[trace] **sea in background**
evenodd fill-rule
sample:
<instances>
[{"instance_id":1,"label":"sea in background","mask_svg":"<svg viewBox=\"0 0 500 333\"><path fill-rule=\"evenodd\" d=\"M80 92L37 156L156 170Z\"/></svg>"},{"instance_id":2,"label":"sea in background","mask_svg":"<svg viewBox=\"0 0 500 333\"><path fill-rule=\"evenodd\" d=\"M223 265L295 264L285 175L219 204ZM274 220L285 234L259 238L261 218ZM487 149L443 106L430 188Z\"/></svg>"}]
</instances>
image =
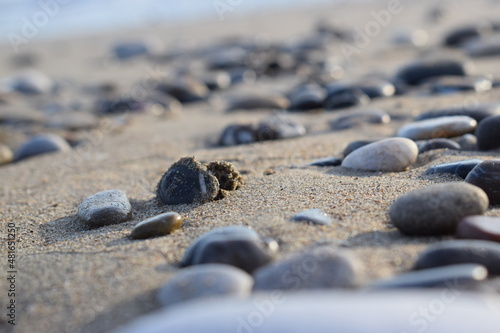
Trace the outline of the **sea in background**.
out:
<instances>
[{"instance_id":1,"label":"sea in background","mask_svg":"<svg viewBox=\"0 0 500 333\"><path fill-rule=\"evenodd\" d=\"M40 23L36 38L39 39L68 37L113 29L138 27L154 23L175 23L181 21L201 19L229 19L249 13L261 12L271 10L276 11L281 8L300 7L308 7L312 5L346 1L352 2L354 0L0 0L0 43L10 42L8 36L13 33L22 36L22 30L27 21L33 23ZM45 17L44 13L52 11L51 16L43 25ZM228 9L221 18L219 14Z\"/></svg>"}]
</instances>

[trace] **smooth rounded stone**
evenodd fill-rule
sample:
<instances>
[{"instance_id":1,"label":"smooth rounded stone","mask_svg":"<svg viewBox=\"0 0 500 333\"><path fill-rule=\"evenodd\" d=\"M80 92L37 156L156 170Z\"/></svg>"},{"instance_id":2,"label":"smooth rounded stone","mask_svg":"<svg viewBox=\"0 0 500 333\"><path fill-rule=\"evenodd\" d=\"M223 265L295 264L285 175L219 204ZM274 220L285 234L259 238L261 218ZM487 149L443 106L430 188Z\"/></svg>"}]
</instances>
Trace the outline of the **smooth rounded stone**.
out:
<instances>
[{"instance_id":1,"label":"smooth rounded stone","mask_svg":"<svg viewBox=\"0 0 500 333\"><path fill-rule=\"evenodd\" d=\"M478 150L477 139L476 135L470 134L469 133L463 135L458 138L453 139L460 145L461 149L461 150L468 151L473 151Z\"/></svg>"},{"instance_id":2,"label":"smooth rounded stone","mask_svg":"<svg viewBox=\"0 0 500 333\"><path fill-rule=\"evenodd\" d=\"M224 47L211 54L207 60L206 59L207 68L211 70L222 70L236 68L247 67L247 59L250 53L246 49L240 46L233 46L229 47Z\"/></svg>"},{"instance_id":3,"label":"smooth rounded stone","mask_svg":"<svg viewBox=\"0 0 500 333\"><path fill-rule=\"evenodd\" d=\"M260 122L256 130L255 134L257 141L273 140L280 139L286 139L300 137L305 135L307 131L305 127L301 124L284 114L276 113Z\"/></svg>"},{"instance_id":4,"label":"smooth rounded stone","mask_svg":"<svg viewBox=\"0 0 500 333\"><path fill-rule=\"evenodd\" d=\"M487 268L489 275L500 275L500 244L494 242L482 240L451 240L437 243L428 247L426 250L420 253L414 267L416 270L433 268L451 265L464 264L478 264Z\"/></svg>"},{"instance_id":5,"label":"smooth rounded stone","mask_svg":"<svg viewBox=\"0 0 500 333\"><path fill-rule=\"evenodd\" d=\"M54 88L54 82L50 77L43 73L37 70L26 70L10 78L11 82L11 88L15 91L26 94L42 94L52 92Z\"/></svg>"},{"instance_id":6,"label":"smooth rounded stone","mask_svg":"<svg viewBox=\"0 0 500 333\"><path fill-rule=\"evenodd\" d=\"M298 87L291 92L289 97L290 101L289 110L306 110L322 108L326 97L326 90L317 84L307 84Z\"/></svg>"},{"instance_id":7,"label":"smooth rounded stone","mask_svg":"<svg viewBox=\"0 0 500 333\"><path fill-rule=\"evenodd\" d=\"M359 88L363 92L371 99L383 97L390 97L394 95L396 91L396 89L392 82L387 80L375 77L369 77L358 80L354 83L354 87Z\"/></svg>"},{"instance_id":8,"label":"smooth rounded stone","mask_svg":"<svg viewBox=\"0 0 500 333\"><path fill-rule=\"evenodd\" d=\"M396 74L396 79L410 85L418 85L432 77L447 76L464 76L468 75L470 65L456 60L422 60L422 61L411 63L402 67Z\"/></svg>"},{"instance_id":9,"label":"smooth rounded stone","mask_svg":"<svg viewBox=\"0 0 500 333\"><path fill-rule=\"evenodd\" d=\"M273 333L277 332L296 333L312 332L317 333L347 332L394 333L410 332L441 333L445 332L466 333L479 331L483 333L497 333L500 322L498 315L500 311L500 301L497 294L489 293L474 293L450 289L404 290L363 292L340 290L305 291L294 293L283 293L278 291L254 294L248 299L242 300L231 298L225 299L203 300L158 311L139 318L123 327L118 329L112 333L163 333L167 332L186 333L198 332L211 333L231 332L242 333Z\"/></svg>"},{"instance_id":10,"label":"smooth rounded stone","mask_svg":"<svg viewBox=\"0 0 500 333\"><path fill-rule=\"evenodd\" d=\"M456 142L452 140L446 139L439 138L435 139L425 140L415 142L419 148L419 154L421 154L425 152L438 149L442 149L459 150L461 149L461 146Z\"/></svg>"},{"instance_id":11,"label":"smooth rounded stone","mask_svg":"<svg viewBox=\"0 0 500 333\"><path fill-rule=\"evenodd\" d=\"M324 103L324 107L328 110L331 110L356 106L360 106L368 104L370 100L369 96L365 93L359 88L355 87L343 86L338 87L331 87L327 88L328 92L328 95Z\"/></svg>"},{"instance_id":12,"label":"smooth rounded stone","mask_svg":"<svg viewBox=\"0 0 500 333\"><path fill-rule=\"evenodd\" d=\"M415 162L418 155L418 147L413 141L403 138L387 138L389 139L380 140L357 149L345 157L342 163L343 167L352 169L372 171L395 172L405 171Z\"/></svg>"},{"instance_id":13,"label":"smooth rounded stone","mask_svg":"<svg viewBox=\"0 0 500 333\"><path fill-rule=\"evenodd\" d=\"M282 96L262 95L244 95L246 96L233 97L229 99L228 104L227 111L244 110L266 109L270 109L272 110L276 109L281 110L286 109L289 105L289 100Z\"/></svg>"},{"instance_id":14,"label":"smooth rounded stone","mask_svg":"<svg viewBox=\"0 0 500 333\"><path fill-rule=\"evenodd\" d=\"M437 94L447 94L460 93L469 91L473 91L477 93L483 93L488 91L492 89L492 84L491 80L483 77L469 76L462 77L456 76L441 76L443 77L432 78L424 83L428 86L431 92Z\"/></svg>"},{"instance_id":15,"label":"smooth rounded stone","mask_svg":"<svg viewBox=\"0 0 500 333\"><path fill-rule=\"evenodd\" d=\"M368 109L364 110L360 110L339 112L336 113L336 117L330 121L330 128L333 130L343 130L359 126L366 123L371 124L386 124L390 122L390 115L385 112L381 110L375 109Z\"/></svg>"},{"instance_id":16,"label":"smooth rounded stone","mask_svg":"<svg viewBox=\"0 0 500 333\"><path fill-rule=\"evenodd\" d=\"M163 82L157 86L157 90L166 94L172 96L182 103L188 103L207 100L210 94L210 91L206 85L200 80L192 76L188 75L184 75L178 77L173 80L167 82Z\"/></svg>"},{"instance_id":17,"label":"smooth rounded stone","mask_svg":"<svg viewBox=\"0 0 500 333\"><path fill-rule=\"evenodd\" d=\"M14 161L18 161L38 155L57 152L65 152L71 150L71 148L67 141L61 137L57 135L49 133L32 137L19 148L15 153Z\"/></svg>"},{"instance_id":18,"label":"smooth rounded stone","mask_svg":"<svg viewBox=\"0 0 500 333\"><path fill-rule=\"evenodd\" d=\"M251 273L256 269L267 264L272 261L278 248L278 244L273 240L261 238L256 232L246 227L240 226L228 226L214 229L202 235L193 242L186 251L181 262L181 266L187 266L211 263L217 263L231 265L242 269L247 272Z\"/></svg>"},{"instance_id":19,"label":"smooth rounded stone","mask_svg":"<svg viewBox=\"0 0 500 333\"><path fill-rule=\"evenodd\" d=\"M230 75L226 72L222 71L217 71L215 72L209 72L202 75L202 80L209 90L214 91L223 90L229 88L231 85L231 79Z\"/></svg>"},{"instance_id":20,"label":"smooth rounded stone","mask_svg":"<svg viewBox=\"0 0 500 333\"><path fill-rule=\"evenodd\" d=\"M425 112L421 114L415 118L416 121L449 116L467 116L475 119L479 123L484 119L490 116L500 114L500 103L484 103L479 105L469 106L461 106L451 107L440 109L436 109Z\"/></svg>"},{"instance_id":21,"label":"smooth rounded stone","mask_svg":"<svg viewBox=\"0 0 500 333\"><path fill-rule=\"evenodd\" d=\"M242 125L236 124L234 125L230 125L225 128L222 133L219 139L219 145L224 146L231 146L243 144L249 144L257 141L254 125Z\"/></svg>"},{"instance_id":22,"label":"smooth rounded stone","mask_svg":"<svg viewBox=\"0 0 500 333\"><path fill-rule=\"evenodd\" d=\"M402 274L386 280L376 282L368 287L375 289L415 288L447 288L463 289L473 287L481 282L486 280L488 273L487 269L483 266L475 264L458 264L443 267L424 269L420 271L416 271Z\"/></svg>"},{"instance_id":23,"label":"smooth rounded stone","mask_svg":"<svg viewBox=\"0 0 500 333\"><path fill-rule=\"evenodd\" d=\"M362 282L364 278L364 269L359 259L347 250L332 246L325 245L310 248L304 252L293 255L287 259L262 267L254 273L255 284L254 285L254 291L267 290L284 290L293 291L305 289L348 288L353 288L359 286Z\"/></svg>"},{"instance_id":24,"label":"smooth rounded stone","mask_svg":"<svg viewBox=\"0 0 500 333\"><path fill-rule=\"evenodd\" d=\"M124 60L129 59L140 56L149 54L150 50L147 44L143 42L124 42L114 46L113 50L113 54L119 59Z\"/></svg>"},{"instance_id":25,"label":"smooth rounded stone","mask_svg":"<svg viewBox=\"0 0 500 333\"><path fill-rule=\"evenodd\" d=\"M109 225L121 223L130 220L132 217L132 207L125 193L118 190L106 190L94 194L86 198L78 207L78 213L77 213L79 220L90 228L96 228Z\"/></svg>"},{"instance_id":26,"label":"smooth rounded stone","mask_svg":"<svg viewBox=\"0 0 500 333\"><path fill-rule=\"evenodd\" d=\"M11 149L7 146L3 144L0 144L0 165L7 164L13 161L14 157L14 155Z\"/></svg>"},{"instance_id":27,"label":"smooth rounded stone","mask_svg":"<svg viewBox=\"0 0 500 333\"><path fill-rule=\"evenodd\" d=\"M491 241L496 242L500 242L500 218L496 217L484 216L479 215L477 216L469 216L462 219L458 225L456 230L456 234L458 238L469 239L477 239Z\"/></svg>"},{"instance_id":28,"label":"smooth rounded stone","mask_svg":"<svg viewBox=\"0 0 500 333\"><path fill-rule=\"evenodd\" d=\"M495 149L500 147L500 131L498 130L500 127L500 115L494 115L486 118L480 122L475 132L477 138L477 142L479 150L488 150Z\"/></svg>"},{"instance_id":29,"label":"smooth rounded stone","mask_svg":"<svg viewBox=\"0 0 500 333\"><path fill-rule=\"evenodd\" d=\"M245 298L250 295L253 284L253 278L247 273L235 267L221 264L205 264L182 269L160 289L157 295L157 299L162 306L167 307L183 302L204 298L227 296L241 298Z\"/></svg>"},{"instance_id":30,"label":"smooth rounded stone","mask_svg":"<svg viewBox=\"0 0 500 333\"><path fill-rule=\"evenodd\" d=\"M138 239L143 239L162 236L172 233L172 232L181 228L183 221L182 217L178 213L172 212L168 212L150 218L143 221L135 225L131 232L131 238Z\"/></svg>"},{"instance_id":31,"label":"smooth rounded stone","mask_svg":"<svg viewBox=\"0 0 500 333\"><path fill-rule=\"evenodd\" d=\"M468 56L473 57L495 57L500 56L500 34L496 34L485 38L471 40L466 43L463 47Z\"/></svg>"},{"instance_id":32,"label":"smooth rounded stone","mask_svg":"<svg viewBox=\"0 0 500 333\"><path fill-rule=\"evenodd\" d=\"M444 39L444 45L452 47L459 47L466 42L470 41L471 39L475 39L484 35L492 31L491 24L484 23L478 24L469 25L461 26L457 27L448 32Z\"/></svg>"},{"instance_id":33,"label":"smooth rounded stone","mask_svg":"<svg viewBox=\"0 0 500 333\"><path fill-rule=\"evenodd\" d=\"M483 162L482 160L478 159L471 159L435 165L430 167L426 170L426 174L435 174L442 173L453 174L465 179L472 169L479 164Z\"/></svg>"},{"instance_id":34,"label":"smooth rounded stone","mask_svg":"<svg viewBox=\"0 0 500 333\"><path fill-rule=\"evenodd\" d=\"M465 116L451 116L449 117L445 117L435 118L414 122L406 125L400 128L397 133L397 136L408 138L414 140L426 140L436 138L447 138L459 136L473 131L476 127L477 121L472 118Z\"/></svg>"},{"instance_id":35,"label":"smooth rounded stone","mask_svg":"<svg viewBox=\"0 0 500 333\"><path fill-rule=\"evenodd\" d=\"M480 215L485 213L488 208L489 201L486 193L478 187L462 182L454 182L450 183L437 184L418 189L399 197L392 205L389 212L390 222L402 233L409 236L428 236L450 234L454 233L457 225L462 218L471 215Z\"/></svg>"},{"instance_id":36,"label":"smooth rounded stone","mask_svg":"<svg viewBox=\"0 0 500 333\"><path fill-rule=\"evenodd\" d=\"M342 160L341 158L333 157L326 157L328 158L324 158L316 160L306 165L309 166L327 167L332 166L340 166L342 162Z\"/></svg>"},{"instance_id":37,"label":"smooth rounded stone","mask_svg":"<svg viewBox=\"0 0 500 333\"><path fill-rule=\"evenodd\" d=\"M324 212L320 209L310 209L298 213L294 215L291 219L294 221L302 222L306 222L318 225L331 225L332 223L332 219Z\"/></svg>"},{"instance_id":38,"label":"smooth rounded stone","mask_svg":"<svg viewBox=\"0 0 500 333\"><path fill-rule=\"evenodd\" d=\"M344 158L354 151L362 147L375 142L377 141L369 140L355 140L357 141L350 142L344 149L342 153L342 155Z\"/></svg>"},{"instance_id":39,"label":"smooth rounded stone","mask_svg":"<svg viewBox=\"0 0 500 333\"><path fill-rule=\"evenodd\" d=\"M472 184L481 188L488 195L489 201L491 205L496 205L500 204L500 159L493 159L482 162L472 169L465 179L465 182Z\"/></svg>"},{"instance_id":40,"label":"smooth rounded stone","mask_svg":"<svg viewBox=\"0 0 500 333\"><path fill-rule=\"evenodd\" d=\"M131 112L144 112L148 104L143 100L136 99L131 97L123 97L125 98L109 99L105 99L97 101L95 108L98 113L103 114L115 114Z\"/></svg>"}]
</instances>

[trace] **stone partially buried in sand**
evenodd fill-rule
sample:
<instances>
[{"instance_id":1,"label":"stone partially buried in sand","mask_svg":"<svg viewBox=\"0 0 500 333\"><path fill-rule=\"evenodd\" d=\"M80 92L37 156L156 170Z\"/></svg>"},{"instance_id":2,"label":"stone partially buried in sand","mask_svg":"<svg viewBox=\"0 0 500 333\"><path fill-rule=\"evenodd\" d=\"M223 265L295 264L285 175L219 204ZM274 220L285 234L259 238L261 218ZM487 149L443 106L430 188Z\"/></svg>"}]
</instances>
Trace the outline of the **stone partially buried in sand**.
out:
<instances>
[{"instance_id":1,"label":"stone partially buried in sand","mask_svg":"<svg viewBox=\"0 0 500 333\"><path fill-rule=\"evenodd\" d=\"M206 264L185 268L181 270L159 290L157 297L160 304L164 306L170 306L179 303L196 299L219 296L227 296L243 298L250 295L253 284L253 278L247 273L242 270L232 266L221 264Z\"/></svg>"},{"instance_id":2,"label":"stone partially buried in sand","mask_svg":"<svg viewBox=\"0 0 500 333\"><path fill-rule=\"evenodd\" d=\"M396 172L406 171L415 161L418 155L418 148L414 141L404 138L388 138L367 145L357 149L345 157L341 166L352 169L371 171Z\"/></svg>"},{"instance_id":3,"label":"stone partially buried in sand","mask_svg":"<svg viewBox=\"0 0 500 333\"><path fill-rule=\"evenodd\" d=\"M71 148L67 141L61 137L57 135L53 134L43 134L31 138L18 149L15 154L15 161L17 161L35 156L48 153L69 151Z\"/></svg>"},{"instance_id":4,"label":"stone partially buried in sand","mask_svg":"<svg viewBox=\"0 0 500 333\"><path fill-rule=\"evenodd\" d=\"M181 228L183 221L182 217L178 213L172 212L168 212L150 218L143 221L139 223L133 228L131 233L131 237L135 239L142 239L161 236L169 234L172 232Z\"/></svg>"},{"instance_id":5,"label":"stone partially buried in sand","mask_svg":"<svg viewBox=\"0 0 500 333\"><path fill-rule=\"evenodd\" d=\"M496 205L500 204L500 159L494 159L492 160L484 161L473 168L469 173L465 179L466 182L477 186L484 190L488 196L491 205Z\"/></svg>"},{"instance_id":6,"label":"stone partially buried in sand","mask_svg":"<svg viewBox=\"0 0 500 333\"><path fill-rule=\"evenodd\" d=\"M449 117L443 117L424 120L408 124L399 129L396 136L405 137L414 140L426 140L436 138L446 138L459 136L471 132L476 128L477 122L475 119L465 116L451 116Z\"/></svg>"},{"instance_id":7,"label":"stone partially buried in sand","mask_svg":"<svg viewBox=\"0 0 500 333\"><path fill-rule=\"evenodd\" d=\"M471 215L480 215L485 213L488 207L488 198L485 192L477 187L466 183L458 182L453 183L437 184L419 189L404 195L396 200L391 206L389 214L391 222L401 232L406 235L413 236L427 236L449 234L453 234L457 225L462 218Z\"/></svg>"},{"instance_id":8,"label":"stone partially buried in sand","mask_svg":"<svg viewBox=\"0 0 500 333\"><path fill-rule=\"evenodd\" d=\"M500 218L498 217L482 216L469 216L461 220L457 228L456 233L457 237L467 239L479 239L496 242L500 242Z\"/></svg>"},{"instance_id":9,"label":"stone partially buried in sand","mask_svg":"<svg viewBox=\"0 0 500 333\"><path fill-rule=\"evenodd\" d=\"M78 218L86 225L90 228L96 228L108 225L117 224L130 220L132 217L132 207L125 193L118 190L107 190L96 193L82 201L78 208Z\"/></svg>"}]
</instances>

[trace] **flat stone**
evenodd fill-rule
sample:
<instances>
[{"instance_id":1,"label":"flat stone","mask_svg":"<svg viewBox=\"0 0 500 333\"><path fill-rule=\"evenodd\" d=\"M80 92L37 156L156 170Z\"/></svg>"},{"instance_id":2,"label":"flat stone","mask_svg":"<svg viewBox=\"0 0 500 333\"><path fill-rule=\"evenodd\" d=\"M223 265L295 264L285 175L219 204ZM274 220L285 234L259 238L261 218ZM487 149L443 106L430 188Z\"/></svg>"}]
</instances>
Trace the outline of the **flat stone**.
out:
<instances>
[{"instance_id":1,"label":"flat stone","mask_svg":"<svg viewBox=\"0 0 500 333\"><path fill-rule=\"evenodd\" d=\"M107 190L99 192L88 197L78 206L78 217L84 224L90 228L96 228L108 225L117 224L130 220L132 217L132 208L128 199L124 192L117 190Z\"/></svg>"},{"instance_id":2,"label":"flat stone","mask_svg":"<svg viewBox=\"0 0 500 333\"><path fill-rule=\"evenodd\" d=\"M188 103L207 100L210 94L210 91L206 85L200 80L192 76L188 75L183 75L162 83L158 85L156 89L164 93L174 97L182 103Z\"/></svg>"},{"instance_id":3,"label":"flat stone","mask_svg":"<svg viewBox=\"0 0 500 333\"><path fill-rule=\"evenodd\" d=\"M449 31L446 35L444 41L444 45L453 47L457 47L471 40L482 36L492 31L490 24L480 23L482 24L476 24L464 25L456 27Z\"/></svg>"},{"instance_id":4,"label":"flat stone","mask_svg":"<svg viewBox=\"0 0 500 333\"><path fill-rule=\"evenodd\" d=\"M269 110L282 110L286 109L289 105L289 100L282 96L266 95L263 94L259 95L254 95L248 94L243 96L237 96L230 98L228 102L227 111L246 110L266 109Z\"/></svg>"},{"instance_id":5,"label":"flat stone","mask_svg":"<svg viewBox=\"0 0 500 333\"><path fill-rule=\"evenodd\" d=\"M419 148L419 154L421 154L425 152L438 149L442 149L459 150L461 149L461 146L456 142L452 140L441 138L438 138L434 139L418 141L416 143Z\"/></svg>"},{"instance_id":6,"label":"flat stone","mask_svg":"<svg viewBox=\"0 0 500 333\"><path fill-rule=\"evenodd\" d=\"M457 225L462 218L471 215L480 215L485 213L488 207L488 196L479 188L463 182L451 182L453 183L436 184L419 189L406 194L397 199L392 205L389 212L391 222L402 233L409 236L427 236L449 234L454 234Z\"/></svg>"},{"instance_id":7,"label":"flat stone","mask_svg":"<svg viewBox=\"0 0 500 333\"><path fill-rule=\"evenodd\" d=\"M463 47L468 56L473 57L496 57L500 55L500 34L498 33L491 36L479 39L474 39L467 42Z\"/></svg>"},{"instance_id":8,"label":"flat stone","mask_svg":"<svg viewBox=\"0 0 500 333\"><path fill-rule=\"evenodd\" d=\"M459 264L442 267L426 269L402 274L389 279L376 282L370 286L370 288L379 289L412 288L448 288L452 287L458 289L462 289L476 285L487 278L488 274L487 269L483 266L475 264Z\"/></svg>"},{"instance_id":9,"label":"flat stone","mask_svg":"<svg viewBox=\"0 0 500 333\"><path fill-rule=\"evenodd\" d=\"M485 118L481 121L478 126L475 132L478 142L477 142L479 150L489 150L493 149L500 148L500 131L497 129L500 128L500 115L496 115Z\"/></svg>"},{"instance_id":10,"label":"flat stone","mask_svg":"<svg viewBox=\"0 0 500 333\"><path fill-rule=\"evenodd\" d=\"M470 159L466 160L435 165L431 167L426 170L426 174L435 174L442 173L453 174L465 179L472 169L479 164L484 161L477 159Z\"/></svg>"},{"instance_id":11,"label":"flat stone","mask_svg":"<svg viewBox=\"0 0 500 333\"><path fill-rule=\"evenodd\" d=\"M281 139L287 139L304 136L307 132L305 127L285 114L277 113L260 122L257 128L255 133L257 141L261 141Z\"/></svg>"},{"instance_id":12,"label":"flat stone","mask_svg":"<svg viewBox=\"0 0 500 333\"><path fill-rule=\"evenodd\" d=\"M500 159L494 159L492 160L484 161L473 168L469 173L465 179L465 182L472 184L481 188L488 195L489 201L491 205L496 205L500 204Z\"/></svg>"},{"instance_id":13,"label":"flat stone","mask_svg":"<svg viewBox=\"0 0 500 333\"><path fill-rule=\"evenodd\" d=\"M362 263L351 253L347 250L332 246L318 246L309 249L302 253L295 254L286 259L261 268L254 273L255 283L254 290L290 290L336 288L352 288L357 286L364 280Z\"/></svg>"},{"instance_id":14,"label":"flat stone","mask_svg":"<svg viewBox=\"0 0 500 333\"><path fill-rule=\"evenodd\" d=\"M460 93L469 91L473 91L477 93L483 93L488 91L492 89L492 84L491 80L484 77L470 76L463 77L457 76L441 76L443 77L432 78L425 83L432 93L437 94L447 94Z\"/></svg>"},{"instance_id":15,"label":"flat stone","mask_svg":"<svg viewBox=\"0 0 500 333\"><path fill-rule=\"evenodd\" d=\"M0 144L0 165L7 164L13 161L14 157L14 155L11 149L7 146L3 144Z\"/></svg>"},{"instance_id":16,"label":"flat stone","mask_svg":"<svg viewBox=\"0 0 500 333\"><path fill-rule=\"evenodd\" d=\"M230 265L240 268L250 273L256 269L271 262L279 245L274 241L269 241L262 238L254 231L248 228L241 226L230 226L218 228L204 234L194 241L186 251L181 263L183 267L187 266L210 263L218 263Z\"/></svg>"},{"instance_id":17,"label":"flat stone","mask_svg":"<svg viewBox=\"0 0 500 333\"><path fill-rule=\"evenodd\" d=\"M381 110L373 109L367 109L365 110L361 110L338 112L336 113L336 117L330 121L330 128L333 130L343 130L351 128L365 124L386 124L390 122L390 116L385 112Z\"/></svg>"},{"instance_id":18,"label":"flat stone","mask_svg":"<svg viewBox=\"0 0 500 333\"><path fill-rule=\"evenodd\" d=\"M327 110L331 110L350 107L355 106L360 106L368 104L370 100L369 96L359 88L350 86L337 85L339 86L331 86L327 87L328 94L324 106Z\"/></svg>"},{"instance_id":19,"label":"flat stone","mask_svg":"<svg viewBox=\"0 0 500 333\"><path fill-rule=\"evenodd\" d=\"M427 119L443 117L452 116L467 116L475 119L479 123L484 119L490 116L500 114L500 103L483 103L478 105L466 106L462 105L438 109L429 110L417 116L415 120L418 121Z\"/></svg>"},{"instance_id":20,"label":"flat stone","mask_svg":"<svg viewBox=\"0 0 500 333\"><path fill-rule=\"evenodd\" d=\"M465 116L451 116L449 117L442 117L419 121L406 125L399 129L396 136L405 137L414 140L425 140L435 138L446 138L459 136L473 131L476 127L477 121L472 118Z\"/></svg>"},{"instance_id":21,"label":"flat stone","mask_svg":"<svg viewBox=\"0 0 500 333\"><path fill-rule=\"evenodd\" d=\"M410 85L418 85L430 78L442 76L466 76L470 70L468 69L469 65L468 63L464 63L456 60L439 60L432 59L428 60L424 60L408 64L402 67L396 74L396 79Z\"/></svg>"},{"instance_id":22,"label":"flat stone","mask_svg":"<svg viewBox=\"0 0 500 333\"><path fill-rule=\"evenodd\" d=\"M418 155L418 147L413 141L403 138L389 138L372 143L362 147L354 151L345 157L341 166L352 169L373 171L396 172L406 171L415 161Z\"/></svg>"},{"instance_id":23,"label":"flat stone","mask_svg":"<svg viewBox=\"0 0 500 333\"><path fill-rule=\"evenodd\" d=\"M37 70L27 70L19 73L10 78L12 90L22 93L32 95L44 94L53 91L54 87L54 81L50 77L43 73Z\"/></svg>"},{"instance_id":24,"label":"flat stone","mask_svg":"<svg viewBox=\"0 0 500 333\"><path fill-rule=\"evenodd\" d=\"M332 224L332 220L326 213L319 209L308 209L310 210L303 211L296 214L292 217L293 222L294 221L302 221L309 222L313 224L322 225L330 225Z\"/></svg>"},{"instance_id":25,"label":"flat stone","mask_svg":"<svg viewBox=\"0 0 500 333\"><path fill-rule=\"evenodd\" d=\"M206 298L226 296L240 298L244 298L250 295L253 284L253 278L247 273L235 267L221 264L205 264L182 269L167 282L158 292L157 299L162 306L168 307L178 303Z\"/></svg>"},{"instance_id":26,"label":"flat stone","mask_svg":"<svg viewBox=\"0 0 500 333\"><path fill-rule=\"evenodd\" d=\"M165 332L188 333L196 332L213 333L229 332L244 333L272 333L276 332L297 333L365 332L376 333L424 331L428 333L441 333L445 332L462 333L476 332L480 327L481 333L497 333L499 325L500 299L494 294L458 292L452 288L440 290L404 290L369 292L337 291L307 291L294 293L272 292L255 294L245 301L232 298L225 299L203 300L158 311L139 318L112 333L158 333ZM432 323L428 318L433 318Z\"/></svg>"},{"instance_id":27,"label":"flat stone","mask_svg":"<svg viewBox=\"0 0 500 333\"><path fill-rule=\"evenodd\" d=\"M489 274L494 275L500 275L500 244L493 242L481 240L452 240L438 243L430 246L423 252L419 256L414 269L426 269L451 265L462 264L476 264L483 265L487 269Z\"/></svg>"},{"instance_id":28,"label":"flat stone","mask_svg":"<svg viewBox=\"0 0 500 333\"><path fill-rule=\"evenodd\" d=\"M134 226L131 233L131 237L135 239L143 239L162 236L169 234L176 230L180 229L182 225L183 221L182 217L178 213L172 212L168 212L150 218L143 221Z\"/></svg>"},{"instance_id":29,"label":"flat stone","mask_svg":"<svg viewBox=\"0 0 500 333\"><path fill-rule=\"evenodd\" d=\"M478 239L496 242L500 242L500 217L495 217L476 215L478 216L468 216L461 220L457 227L456 233L457 237L465 239Z\"/></svg>"},{"instance_id":30,"label":"flat stone","mask_svg":"<svg viewBox=\"0 0 500 333\"><path fill-rule=\"evenodd\" d=\"M333 157L327 157L325 158L319 159L312 162L306 165L309 166L327 167L334 166L340 166L342 162L342 160L341 158Z\"/></svg>"},{"instance_id":31,"label":"flat stone","mask_svg":"<svg viewBox=\"0 0 500 333\"><path fill-rule=\"evenodd\" d=\"M66 140L59 136L54 134L43 134L31 138L26 142L15 152L15 156L14 160L17 161L43 154L58 152L65 152L71 150L70 146Z\"/></svg>"},{"instance_id":32,"label":"flat stone","mask_svg":"<svg viewBox=\"0 0 500 333\"><path fill-rule=\"evenodd\" d=\"M373 77L367 77L361 79L353 84L354 87L358 88L362 91L371 99L379 98L384 97L390 97L394 95L396 91L396 89L392 82L381 78Z\"/></svg>"},{"instance_id":33,"label":"flat stone","mask_svg":"<svg viewBox=\"0 0 500 333\"><path fill-rule=\"evenodd\" d=\"M326 90L317 84L308 84L297 87L290 94L290 103L289 110L306 110L322 108L326 97Z\"/></svg>"}]
</instances>

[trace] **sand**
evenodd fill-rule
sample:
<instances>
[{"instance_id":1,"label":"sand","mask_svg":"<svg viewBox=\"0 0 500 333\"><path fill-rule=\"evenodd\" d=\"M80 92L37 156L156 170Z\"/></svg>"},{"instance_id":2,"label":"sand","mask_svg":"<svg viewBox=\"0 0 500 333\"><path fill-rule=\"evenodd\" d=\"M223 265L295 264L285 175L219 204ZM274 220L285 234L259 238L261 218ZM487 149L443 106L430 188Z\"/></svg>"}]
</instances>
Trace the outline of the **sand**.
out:
<instances>
[{"instance_id":1,"label":"sand","mask_svg":"<svg viewBox=\"0 0 500 333\"><path fill-rule=\"evenodd\" d=\"M470 158L493 158L498 153L435 151L425 154L409 171L398 173L361 172L335 167L303 167L316 158L339 155L345 146L353 140L385 138L391 136L415 114L433 108L462 104L471 99L487 102L500 100L500 88L483 95L467 94L443 96L406 96L374 101L371 106L384 109L394 117L390 125L370 125L339 132L328 131L328 123L335 113L294 114L290 116L308 126L309 134L302 138L223 148L213 146L223 128L233 122L258 122L270 113L265 111L225 113L219 105L225 94L211 104L202 103L186 106L181 114L161 118L151 115L128 116L126 124L103 125L79 136L88 142L69 153L47 155L0 167L0 206L2 226L2 263L0 332L10 332L14 327L6 323L6 227L12 222L16 228L16 323L14 332L107 332L159 307L155 300L155 293L175 272L185 250L195 238L216 227L231 225L248 225L262 235L275 238L280 244L281 257L320 241L328 241L347 247L360 257L366 268L368 282L393 275L410 269L420 251L430 244L450 237L411 238L403 236L389 224L388 209L394 200L405 193L435 183L461 180L450 176L424 176L424 172L430 165ZM310 33L319 17L343 24L362 27L372 19L370 11L387 8L385 0L369 4L334 5L296 10L287 9L255 15L173 26L154 26L135 31L116 31L100 35L60 41L32 41L24 50L40 55L38 69L56 78L64 78L87 85L103 82L116 82L125 93L147 75L147 62L140 59L127 63L110 62L110 46L113 41L134 37L155 36L167 47L208 45L217 38L229 36L261 36L274 40L292 39ZM346 66L347 76L355 77L370 72L381 72L392 75L399 66L421 55L439 52L439 46L432 46L424 51L395 48L389 41L394 32L410 28L424 27L431 36L431 45L437 45L447 29L461 22L474 22L499 11L500 3L489 1L456 1L449 4L449 13L440 25L425 23L425 14L434 2L430 1L402 2L405 9ZM222 200L199 205L160 206L154 200L155 187L164 171L182 156L194 156L201 161L227 160L245 173L246 185ZM87 196L107 188L125 190L133 206L134 216L129 222L88 231L76 219L77 206ZM128 237L132 227L144 219L169 210L184 215L185 225L170 236L132 242ZM333 218L333 226L314 226L290 221L290 217L299 211L319 207ZM277 80L266 79L244 89L285 92L297 81L291 77ZM0 75L4 76L15 72L10 49L4 46L5 52L0 55ZM476 71L500 76L500 68L493 59L477 60ZM13 133L6 129L2 134L3 140L15 149L29 133ZM36 115L34 105L17 100L18 110L29 117ZM499 208L491 208L486 215L500 216ZM85 103L91 103L90 96L78 96Z\"/></svg>"}]
</instances>

